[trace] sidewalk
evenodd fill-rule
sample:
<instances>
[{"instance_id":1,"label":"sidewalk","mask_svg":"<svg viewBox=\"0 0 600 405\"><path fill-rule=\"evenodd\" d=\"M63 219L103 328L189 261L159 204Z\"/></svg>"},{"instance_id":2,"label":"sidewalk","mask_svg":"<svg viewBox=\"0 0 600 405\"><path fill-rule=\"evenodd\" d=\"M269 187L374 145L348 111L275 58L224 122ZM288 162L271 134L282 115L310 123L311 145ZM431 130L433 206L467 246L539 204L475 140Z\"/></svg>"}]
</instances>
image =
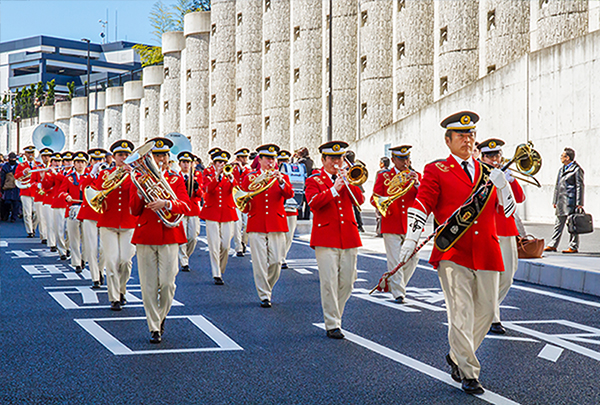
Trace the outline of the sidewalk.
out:
<instances>
[{"instance_id":1,"label":"sidewalk","mask_svg":"<svg viewBox=\"0 0 600 405\"><path fill-rule=\"evenodd\" d=\"M600 229L596 228L593 233L580 236L580 253L567 255L559 252L568 247L569 234L565 230L557 253L545 253L541 259L520 259L515 279L520 281L594 295L600 297ZM366 232L361 234L363 245L360 252L385 254L383 239L375 237L375 212L367 208L362 212L364 227ZM524 222L527 233L539 238L545 239L547 244L551 237L554 225ZM432 247L431 242L420 251L420 262L423 264L427 263ZM310 236L304 232L310 232L309 227L304 225L300 239L309 241ZM434 230L430 220L422 235L427 236Z\"/></svg>"}]
</instances>

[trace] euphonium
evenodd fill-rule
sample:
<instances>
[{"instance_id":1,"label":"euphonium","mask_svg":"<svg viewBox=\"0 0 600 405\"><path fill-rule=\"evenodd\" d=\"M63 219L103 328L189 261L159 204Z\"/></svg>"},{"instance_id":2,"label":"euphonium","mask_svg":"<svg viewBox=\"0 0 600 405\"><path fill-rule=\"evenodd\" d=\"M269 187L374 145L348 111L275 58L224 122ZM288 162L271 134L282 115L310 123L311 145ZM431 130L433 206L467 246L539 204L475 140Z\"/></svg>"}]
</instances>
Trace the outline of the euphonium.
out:
<instances>
[{"instance_id":1,"label":"euphonium","mask_svg":"<svg viewBox=\"0 0 600 405\"><path fill-rule=\"evenodd\" d=\"M104 200L110 193L121 185L125 181L129 174L126 170L120 167L110 174L105 173L105 175L101 190L94 190L91 186L87 186L84 191L84 196L91 208L98 213L103 213L103 204Z\"/></svg>"},{"instance_id":2,"label":"euphonium","mask_svg":"<svg viewBox=\"0 0 600 405\"><path fill-rule=\"evenodd\" d=\"M383 216L387 216L387 211L390 205L397 199L405 195L415 184L415 180L410 178L410 169L397 174L386 184L384 183L388 188L387 192L390 196L381 196L374 194L373 197L376 207Z\"/></svg>"},{"instance_id":3,"label":"euphonium","mask_svg":"<svg viewBox=\"0 0 600 405\"><path fill-rule=\"evenodd\" d=\"M244 191L237 187L233 187L233 196L235 204L240 211L244 211L251 199L257 195L270 188L278 179L274 176L274 171L265 171L255 178L248 187L250 191Z\"/></svg>"}]
</instances>

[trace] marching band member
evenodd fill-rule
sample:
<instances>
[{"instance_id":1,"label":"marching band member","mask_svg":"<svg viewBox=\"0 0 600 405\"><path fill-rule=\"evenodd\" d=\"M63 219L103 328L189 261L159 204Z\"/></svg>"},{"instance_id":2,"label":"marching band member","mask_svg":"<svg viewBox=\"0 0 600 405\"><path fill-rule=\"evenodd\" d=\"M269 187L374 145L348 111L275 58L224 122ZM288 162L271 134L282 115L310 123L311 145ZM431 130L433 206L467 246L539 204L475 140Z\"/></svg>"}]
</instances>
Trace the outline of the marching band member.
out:
<instances>
[{"instance_id":1,"label":"marching band member","mask_svg":"<svg viewBox=\"0 0 600 405\"><path fill-rule=\"evenodd\" d=\"M245 210L248 214L247 234L250 245L252 249L252 265L255 284L262 307L267 308L271 307L272 291L280 275L281 265L285 251L285 234L288 230L284 206L285 200L293 197L294 193L288 177L277 170L276 158L280 149L277 145L267 144L257 147L259 169L248 174L244 179L242 185L242 190L252 192L263 186L268 187L253 197L247 205Z\"/></svg>"},{"instance_id":2,"label":"marching band member","mask_svg":"<svg viewBox=\"0 0 600 405\"><path fill-rule=\"evenodd\" d=\"M472 158L475 139L475 125L479 118L476 113L465 111L450 115L440 123L446 129L445 142L450 150L450 157L427 164L413 206L408 209L407 234L400 253L400 261L405 261L414 252L428 214L433 213L437 222L445 225L437 234L429 262L437 269L447 308L449 328L448 337L451 351L445 358L451 368L451 377L462 384L463 391L470 394L482 394L484 390L479 381L480 365L475 353L490 328L498 298L499 273L504 270L500 245L496 234L495 217L496 203L503 204L505 215L511 215L515 206L503 172L498 169L491 169ZM461 217L452 214L481 186L487 183L488 179L494 184L490 192L478 194L471 202L468 210L460 211Z\"/></svg>"},{"instance_id":3,"label":"marching band member","mask_svg":"<svg viewBox=\"0 0 600 405\"><path fill-rule=\"evenodd\" d=\"M59 189L57 198L65 200L68 205L69 209L65 211L69 244L69 249L71 253L71 266L75 268L76 273L81 273L85 264L82 256L81 247L82 222L77 216L84 198L83 193L82 185L84 178L88 176L85 172L89 157L87 153L81 151L73 154L74 168L70 173L66 174Z\"/></svg>"},{"instance_id":4,"label":"marching band member","mask_svg":"<svg viewBox=\"0 0 600 405\"><path fill-rule=\"evenodd\" d=\"M354 198L358 204L364 203L364 196L359 187L351 185L345 182L346 171L343 156L349 144L342 141L332 141L321 145L319 149L323 168L306 180L306 198L313 214L313 222L310 245L315 251L319 273L321 298L327 337L335 339L344 339L341 329L341 320L345 305L351 294L354 282L358 276L356 267L358 247L362 246L354 213Z\"/></svg>"},{"instance_id":5,"label":"marching band member","mask_svg":"<svg viewBox=\"0 0 600 405\"><path fill-rule=\"evenodd\" d=\"M36 191L34 195L34 205L37 218L38 218L39 234L42 244L47 244L48 234L48 224L46 208L44 208L44 202L45 192L42 186L42 181L46 173L47 172L38 172L36 178ZM50 158L53 153L51 149L46 147L40 150L41 163L38 165L37 169L43 169L49 167L50 163Z\"/></svg>"},{"instance_id":6,"label":"marching band member","mask_svg":"<svg viewBox=\"0 0 600 405\"><path fill-rule=\"evenodd\" d=\"M246 231L247 221L247 214L243 213L236 207L238 219L235 223L234 232L234 242L237 257L244 257L248 240ZM236 160L232 163L233 167L233 174L237 184L241 185L244 178L251 170L248 164L249 148L241 148L234 153Z\"/></svg>"},{"instance_id":7,"label":"marching band member","mask_svg":"<svg viewBox=\"0 0 600 405\"><path fill-rule=\"evenodd\" d=\"M132 153L134 146L132 142L125 140L119 140L112 144L110 148L114 156L115 167L101 171L92 184L92 188L100 191L113 187L124 178L122 183L106 196L103 205L103 211L98 218L98 225L103 254L104 263L106 267L106 281L111 310L120 311L122 305L126 304L126 284L130 277L132 265L132 259L136 251L135 247L132 243L132 238L137 221L136 216L132 215L129 206L131 182L129 175L130 167L124 163L127 157Z\"/></svg>"},{"instance_id":8,"label":"marching band member","mask_svg":"<svg viewBox=\"0 0 600 405\"><path fill-rule=\"evenodd\" d=\"M406 235L407 210L413 204L420 181L420 174L411 170L410 150L413 146L406 145L390 148L392 159L393 167L379 172L376 177L373 194L382 197L392 197L403 191L403 181L414 183L407 193L393 201L387 208L386 215L382 215L381 222L381 234L383 235L386 253L388 271L393 270L399 263L399 252ZM397 303L403 303L406 295L406 287L416 268L418 261L418 255L416 255L389 279L391 293ZM377 206L372 196L371 205Z\"/></svg>"},{"instance_id":9,"label":"marching band member","mask_svg":"<svg viewBox=\"0 0 600 405\"><path fill-rule=\"evenodd\" d=\"M513 282L513 278L518 266L518 252L516 238L519 234L515 221L514 214L508 217L505 216L503 210L499 210L496 206L496 225L498 237L504 265L504 271L499 274L499 289L497 305L495 307L494 316L490 330L490 332L497 334L505 334L507 330L501 325L500 314L500 305L506 296ZM502 146L506 143L499 139L489 139L480 143L477 147L481 153L480 160L484 163L496 168L500 167L502 159ZM525 194L517 180L511 175L511 171L508 168L505 172L505 177L509 184L516 203L521 203L525 201Z\"/></svg>"},{"instance_id":10,"label":"marching band member","mask_svg":"<svg viewBox=\"0 0 600 405\"><path fill-rule=\"evenodd\" d=\"M222 172L230 157L230 153L219 149L211 155L212 163L210 167L205 170L204 181L204 204L200 213L200 217L205 220L208 247L213 279L216 285L224 285L222 276L225 271L228 260L228 255L234 228L234 222L238 219L232 194L233 188L236 184L232 174L227 175Z\"/></svg>"},{"instance_id":11,"label":"marching band member","mask_svg":"<svg viewBox=\"0 0 600 405\"><path fill-rule=\"evenodd\" d=\"M194 155L186 150L178 154L179 165L181 170L180 174L183 178L191 203L190 212L184 216L182 223L186 233L187 242L179 246L179 259L182 271L189 272L189 260L195 249L197 242L197 238L200 232L200 221L199 217L200 211L200 205L202 198L202 173L194 170L193 165Z\"/></svg>"},{"instance_id":12,"label":"marching band member","mask_svg":"<svg viewBox=\"0 0 600 405\"><path fill-rule=\"evenodd\" d=\"M84 196L77 218L82 222L84 259L88 264L93 283L92 288L98 290L103 283L104 264L102 247L99 242L99 233L98 222L100 214L95 211ZM97 177L106 155L106 150L98 148L88 150L90 161L90 166L85 170L90 174L82 178L81 185L81 190L85 192L85 188L93 183Z\"/></svg>"},{"instance_id":13,"label":"marching band member","mask_svg":"<svg viewBox=\"0 0 600 405\"><path fill-rule=\"evenodd\" d=\"M56 189L54 192L54 198L51 206L54 212L55 230L57 234L57 245L61 260L66 260L70 254L68 237L66 225L66 211L68 204L64 199L59 197L60 187L65 179L65 176L70 173L73 167L73 152L67 151L62 153L62 167L57 172L54 185Z\"/></svg>"},{"instance_id":14,"label":"marching band member","mask_svg":"<svg viewBox=\"0 0 600 405\"><path fill-rule=\"evenodd\" d=\"M297 224L298 211L296 201L292 198L286 200L284 207L287 219L288 228L288 232L286 232L286 245L281 268L285 269L289 268L286 262L287 255L291 247ZM277 158L278 167L280 171L285 172L281 170L284 163L289 163L292 154L286 150L281 150Z\"/></svg>"},{"instance_id":15,"label":"marching band member","mask_svg":"<svg viewBox=\"0 0 600 405\"><path fill-rule=\"evenodd\" d=\"M52 207L56 193L58 189L61 180L60 179L59 167L62 161L62 156L60 152L55 152L50 159L50 165L51 169L46 173L42 181L42 186L45 192L44 205L47 221L48 245L52 252L57 252L58 248L57 244L61 241L57 241L58 235L58 231L55 211ZM66 248L63 244L59 253L61 260L66 260Z\"/></svg>"},{"instance_id":16,"label":"marching band member","mask_svg":"<svg viewBox=\"0 0 600 405\"><path fill-rule=\"evenodd\" d=\"M169 227L162 222L157 213L158 210L166 209L169 213L189 215L191 202L187 193L183 178L176 173L169 170L169 150L173 145L172 141L166 138L154 138L148 142L153 142L152 155L164 178L175 194L171 200L159 199L147 203L132 183L129 195L132 214L138 216L137 223L132 240L133 244L137 245L138 255L138 270L142 294L143 303L149 330L151 334L150 343L160 343L164 333L165 321L171 307L176 287L175 280L178 270L178 263L177 258L179 245L187 242L184 229L181 223L175 227Z\"/></svg>"},{"instance_id":17,"label":"marching band member","mask_svg":"<svg viewBox=\"0 0 600 405\"><path fill-rule=\"evenodd\" d=\"M25 228L28 238L32 238L35 237L35 230L37 221L37 217L34 208L34 197L37 192L37 185L33 175L34 173L29 172L37 167L34 158L35 150L35 146L28 146L23 149L26 160L23 162L18 164L15 173L15 180L24 180L29 176L29 186L20 190L20 197L22 205L22 209Z\"/></svg>"}]
</instances>

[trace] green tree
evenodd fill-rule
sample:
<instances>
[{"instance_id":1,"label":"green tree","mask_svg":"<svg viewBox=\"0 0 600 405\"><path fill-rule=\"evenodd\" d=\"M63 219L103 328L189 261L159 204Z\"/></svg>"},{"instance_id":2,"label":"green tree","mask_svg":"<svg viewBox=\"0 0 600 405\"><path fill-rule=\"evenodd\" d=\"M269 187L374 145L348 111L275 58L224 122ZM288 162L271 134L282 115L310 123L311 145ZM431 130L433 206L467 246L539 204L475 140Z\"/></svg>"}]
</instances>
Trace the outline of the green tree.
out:
<instances>
[{"instance_id":1,"label":"green tree","mask_svg":"<svg viewBox=\"0 0 600 405\"><path fill-rule=\"evenodd\" d=\"M174 22L173 24L176 30L182 31L184 28L184 18L185 14L192 12L201 11L210 11L210 0L176 0L172 7L174 16Z\"/></svg>"},{"instance_id":2,"label":"green tree","mask_svg":"<svg viewBox=\"0 0 600 405\"><path fill-rule=\"evenodd\" d=\"M154 4L149 16L150 24L153 29L152 34L154 38L158 43L162 43L162 33L175 30L176 22L176 18L174 13L160 0Z\"/></svg>"},{"instance_id":3,"label":"green tree","mask_svg":"<svg viewBox=\"0 0 600 405\"><path fill-rule=\"evenodd\" d=\"M49 106L54 105L55 99L55 85L56 87L55 79L53 79L49 82L47 82L48 91L46 97L45 101L45 105Z\"/></svg>"},{"instance_id":4,"label":"green tree","mask_svg":"<svg viewBox=\"0 0 600 405\"><path fill-rule=\"evenodd\" d=\"M35 94L36 102L36 106L38 106L38 107L43 105L45 100L45 91L44 87L45 87L42 81L38 81Z\"/></svg>"},{"instance_id":5,"label":"green tree","mask_svg":"<svg viewBox=\"0 0 600 405\"><path fill-rule=\"evenodd\" d=\"M75 83L74 81L72 82L67 83L67 86L69 91L68 96L68 100L71 101L75 94Z\"/></svg>"},{"instance_id":6,"label":"green tree","mask_svg":"<svg viewBox=\"0 0 600 405\"><path fill-rule=\"evenodd\" d=\"M142 63L142 67L144 67L156 64L162 62L164 58L162 52L162 48L157 46L148 46L140 44L137 44L133 47L140 56Z\"/></svg>"}]
</instances>

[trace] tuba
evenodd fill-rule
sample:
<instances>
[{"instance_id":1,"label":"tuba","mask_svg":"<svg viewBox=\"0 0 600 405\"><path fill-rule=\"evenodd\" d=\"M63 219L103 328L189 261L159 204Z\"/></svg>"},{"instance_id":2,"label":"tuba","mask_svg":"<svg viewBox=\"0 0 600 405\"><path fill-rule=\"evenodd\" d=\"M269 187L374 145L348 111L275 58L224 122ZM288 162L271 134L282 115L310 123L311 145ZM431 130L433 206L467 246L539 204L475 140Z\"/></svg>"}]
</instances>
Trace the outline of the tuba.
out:
<instances>
[{"instance_id":1,"label":"tuba","mask_svg":"<svg viewBox=\"0 0 600 405\"><path fill-rule=\"evenodd\" d=\"M373 200L375 203L376 207L383 216L387 216L387 211L392 203L406 194L415 184L415 180L409 177L410 169L397 174L390 180L386 180L387 184L383 183L388 187L387 193L390 196L380 196L373 193Z\"/></svg>"},{"instance_id":2,"label":"tuba","mask_svg":"<svg viewBox=\"0 0 600 405\"><path fill-rule=\"evenodd\" d=\"M148 142L139 148L130 156L124 161L131 166L134 174L130 178L145 199L146 204L160 199L171 201L177 199L176 195L162 174L151 155L151 151L154 144L153 142ZM155 211L162 222L168 227L177 227L185 216L181 214L174 214L165 208Z\"/></svg>"},{"instance_id":3,"label":"tuba","mask_svg":"<svg viewBox=\"0 0 600 405\"><path fill-rule=\"evenodd\" d=\"M244 211L247 205L251 200L254 197L270 188L278 179L274 176L274 171L267 171L258 176L249 184L249 191L245 191L237 187L233 187L233 196L236 207L241 211Z\"/></svg>"},{"instance_id":4,"label":"tuba","mask_svg":"<svg viewBox=\"0 0 600 405\"><path fill-rule=\"evenodd\" d=\"M110 193L121 185L125 181L129 174L126 170L120 167L111 173L105 173L105 175L101 190L94 190L91 186L87 186L84 191L84 196L90 207L97 213L104 213L103 204L105 199Z\"/></svg>"}]
</instances>

